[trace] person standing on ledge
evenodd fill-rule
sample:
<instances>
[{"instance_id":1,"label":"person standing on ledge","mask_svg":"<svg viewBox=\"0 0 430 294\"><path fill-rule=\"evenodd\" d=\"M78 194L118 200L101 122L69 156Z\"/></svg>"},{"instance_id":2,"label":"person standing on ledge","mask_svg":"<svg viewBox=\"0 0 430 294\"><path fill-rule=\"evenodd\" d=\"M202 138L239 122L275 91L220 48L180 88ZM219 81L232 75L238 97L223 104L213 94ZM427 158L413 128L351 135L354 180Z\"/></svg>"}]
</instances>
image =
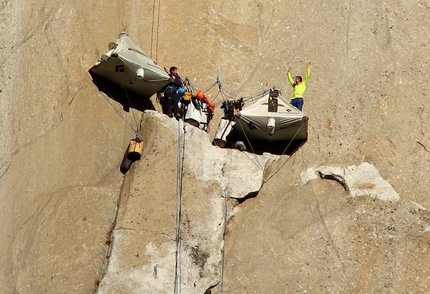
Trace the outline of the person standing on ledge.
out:
<instances>
[{"instance_id":1,"label":"person standing on ledge","mask_svg":"<svg viewBox=\"0 0 430 294\"><path fill-rule=\"evenodd\" d=\"M295 77L294 81L290 74L291 68L288 68L287 73L287 77L289 82L293 88L293 90L291 104L297 108L301 111L302 111L303 105L304 104L303 95L306 89L307 84L310 76L310 67L311 63L307 61L306 66L306 73L305 78L303 81L301 76L295 76Z\"/></svg>"},{"instance_id":2,"label":"person standing on ledge","mask_svg":"<svg viewBox=\"0 0 430 294\"><path fill-rule=\"evenodd\" d=\"M168 85L164 88L164 97L159 99L162 106L163 113L171 117L175 116L178 120L181 116L180 111L178 105L178 90L183 87L182 81L178 73L178 67L172 66L169 70L170 81Z\"/></svg>"}]
</instances>

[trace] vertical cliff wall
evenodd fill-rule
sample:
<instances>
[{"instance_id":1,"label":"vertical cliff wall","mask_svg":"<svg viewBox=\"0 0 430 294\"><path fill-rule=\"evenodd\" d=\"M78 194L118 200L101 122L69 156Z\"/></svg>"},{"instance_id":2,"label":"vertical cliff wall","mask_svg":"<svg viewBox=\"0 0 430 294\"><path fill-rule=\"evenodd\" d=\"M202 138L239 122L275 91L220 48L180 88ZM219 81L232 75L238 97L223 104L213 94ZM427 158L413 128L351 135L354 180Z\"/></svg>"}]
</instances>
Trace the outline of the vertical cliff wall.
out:
<instances>
[{"instance_id":1,"label":"vertical cliff wall","mask_svg":"<svg viewBox=\"0 0 430 294\"><path fill-rule=\"evenodd\" d=\"M228 228L224 288L239 292L315 290L339 290L404 289L408 283L394 282L395 277L402 276L402 281L417 281L415 291L419 292L427 287L426 271L418 272L426 263L428 188L429 141L428 136L429 33L427 29L430 15L430 1L391 1L380 3L369 1L340 1L315 3L282 1L182 1L137 3L132 1L17 1L0 2L0 59L0 198L1 232L0 283L6 293L37 293L48 292L89 293L99 287L120 196L129 193L124 187L128 178L118 171L126 147L141 119L140 112L127 112L100 93L88 74L89 69L123 28L142 49L162 66L177 65L182 77L188 76L196 86L204 89L219 76L225 88L240 95L247 95L275 85L286 95L291 91L285 77L286 67L292 67L293 74L304 74L305 61L312 61L312 74L305 98L304 110L310 117L309 141L291 158L277 161L267 168L274 170L282 166L263 186L258 196L235 207L235 217ZM400 196L400 202L387 204L369 197L351 198L337 182L316 179L302 186L298 176L305 169L322 166L357 166L363 162L371 163ZM147 161L135 165L134 176L148 183L171 183L175 180L160 179L159 173L139 175ZM208 94L218 106L222 100L213 88ZM322 274L332 264L333 281ZM357 275L361 268L377 275ZM212 126L215 130L220 113L218 108ZM388 269L384 279L374 278Z\"/></svg>"}]
</instances>

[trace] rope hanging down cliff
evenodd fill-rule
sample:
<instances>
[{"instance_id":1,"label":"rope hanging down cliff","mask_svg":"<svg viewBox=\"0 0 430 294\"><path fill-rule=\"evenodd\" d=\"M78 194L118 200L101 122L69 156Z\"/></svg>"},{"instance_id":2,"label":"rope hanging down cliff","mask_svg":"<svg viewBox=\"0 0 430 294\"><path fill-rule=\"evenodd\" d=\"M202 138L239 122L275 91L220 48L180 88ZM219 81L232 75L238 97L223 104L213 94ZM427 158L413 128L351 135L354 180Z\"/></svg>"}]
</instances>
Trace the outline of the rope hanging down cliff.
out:
<instances>
[{"instance_id":1,"label":"rope hanging down cliff","mask_svg":"<svg viewBox=\"0 0 430 294\"><path fill-rule=\"evenodd\" d=\"M141 121L138 121L133 110L128 94L126 87L124 87L124 88L128 102L130 111L132 114L133 122L130 122L119 108L114 105L111 101L111 100L104 92L100 91L100 92L105 99L108 103L115 111L130 127L134 132L137 135L141 128Z\"/></svg>"},{"instance_id":2,"label":"rope hanging down cliff","mask_svg":"<svg viewBox=\"0 0 430 294\"><path fill-rule=\"evenodd\" d=\"M185 133L185 127L181 127L182 123L182 120L178 120L178 124L177 155L177 166L176 189L176 234L175 241L176 245L175 260L176 260L175 269L174 294L181 294L181 262L182 240L182 230L181 232L182 224L182 187L183 165L184 156L185 140L185 135L181 138L181 129L183 129ZM183 140L182 147L181 144L182 139Z\"/></svg>"},{"instance_id":3,"label":"rope hanging down cliff","mask_svg":"<svg viewBox=\"0 0 430 294\"><path fill-rule=\"evenodd\" d=\"M160 11L161 9L160 4L160 0L154 0L153 3L153 15L151 31L151 57L155 60L153 61L157 62L158 52L158 43L159 45L158 38L158 32L160 21ZM156 35L155 38L156 38L155 43L155 55L153 50L154 44L154 31ZM158 2L158 3L157 16L156 14L156 2Z\"/></svg>"}]
</instances>

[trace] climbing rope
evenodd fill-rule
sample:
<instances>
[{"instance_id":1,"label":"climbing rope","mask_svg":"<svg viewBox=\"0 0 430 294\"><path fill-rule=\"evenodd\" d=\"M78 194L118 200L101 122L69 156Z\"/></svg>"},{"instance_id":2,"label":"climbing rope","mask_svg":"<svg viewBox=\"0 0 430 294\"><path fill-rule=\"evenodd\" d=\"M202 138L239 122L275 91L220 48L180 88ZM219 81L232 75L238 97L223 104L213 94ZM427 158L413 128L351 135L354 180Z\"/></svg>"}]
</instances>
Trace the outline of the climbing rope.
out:
<instances>
[{"instance_id":1,"label":"climbing rope","mask_svg":"<svg viewBox=\"0 0 430 294\"><path fill-rule=\"evenodd\" d=\"M138 124L138 121L135 115L135 111L133 111L133 110L130 99L129 100L128 92L126 87L124 87L124 88L126 95L129 105L128 105L133 118L137 128L139 129L135 130L137 133L140 129L140 124Z\"/></svg>"},{"instance_id":2,"label":"climbing rope","mask_svg":"<svg viewBox=\"0 0 430 294\"><path fill-rule=\"evenodd\" d=\"M187 76L183 82L183 83L187 89L189 91L193 93L197 91L198 89L198 88L194 86L190 79ZM201 92L205 93L207 92L214 87L217 83L218 82L214 82L214 83L205 88L206 89Z\"/></svg>"},{"instance_id":3,"label":"climbing rope","mask_svg":"<svg viewBox=\"0 0 430 294\"><path fill-rule=\"evenodd\" d=\"M182 147L181 149L181 124L182 120L178 120L178 131L177 154L177 164L176 199L176 239L175 237L176 245L176 249L175 258L176 260L175 271L174 294L181 294L181 262L182 240L182 234L181 230L182 218L182 184L183 166L185 142L185 137L184 135ZM184 134L185 132L185 126L184 128Z\"/></svg>"},{"instance_id":4,"label":"climbing rope","mask_svg":"<svg viewBox=\"0 0 430 294\"><path fill-rule=\"evenodd\" d=\"M293 156L289 156L287 160L271 175L268 178L264 179L263 180L263 184L267 183L270 179L274 177L285 165L290 159ZM295 134L292 139L291 139L281 155L282 156L287 151L291 144L294 140L297 135L305 123L307 121L303 121L300 127ZM303 143L298 146L293 150L292 154L296 154L294 153L306 142L301 142Z\"/></svg>"},{"instance_id":5,"label":"climbing rope","mask_svg":"<svg viewBox=\"0 0 430 294\"><path fill-rule=\"evenodd\" d=\"M205 88L204 87L203 93L205 93L211 90L214 86L218 85L218 88L216 93L210 101L213 103L215 101L219 94L221 94L223 101L230 100L234 100L242 98L245 101L263 97L269 90L270 89L266 89L261 92L252 95L246 96L239 96L225 89L222 85L219 77L217 75L216 80L216 81ZM189 92L194 93L198 91L198 88L194 86L190 79L187 76L183 82L184 86Z\"/></svg>"},{"instance_id":6,"label":"climbing rope","mask_svg":"<svg viewBox=\"0 0 430 294\"><path fill-rule=\"evenodd\" d=\"M224 247L222 251L222 258L221 277L221 281L220 290L221 294L223 293L224 282L225 262L225 256L227 237L226 231L227 223L227 197L225 192L223 189L224 207L224 228L223 237Z\"/></svg>"},{"instance_id":7,"label":"climbing rope","mask_svg":"<svg viewBox=\"0 0 430 294\"><path fill-rule=\"evenodd\" d=\"M185 87L189 92L193 93L197 91L197 89L192 83L189 79L187 75L184 81L183 79L183 83Z\"/></svg>"},{"instance_id":8,"label":"climbing rope","mask_svg":"<svg viewBox=\"0 0 430 294\"><path fill-rule=\"evenodd\" d=\"M119 109L112 104L111 100L104 92L100 91L100 92L105 99L108 103L127 124L133 129L134 133L138 133L141 127L141 122L137 123L135 118L134 120L134 124L129 121L123 114Z\"/></svg>"},{"instance_id":9,"label":"climbing rope","mask_svg":"<svg viewBox=\"0 0 430 294\"><path fill-rule=\"evenodd\" d=\"M244 101L258 99L256 98L260 98L267 94L267 92L271 89L266 89L261 92L256 93L251 95L245 96L240 96L233 93L227 90L223 87L219 78L218 76L217 79L216 84L218 84L218 88L224 99L225 100L234 100L242 98ZM226 97L227 99L224 98Z\"/></svg>"},{"instance_id":10,"label":"climbing rope","mask_svg":"<svg viewBox=\"0 0 430 294\"><path fill-rule=\"evenodd\" d=\"M240 127L241 127L242 131L245 136L246 141L247 139L248 144L250 147L253 154L253 159L251 158L250 157L246 151L245 154L259 169L263 171L264 169L264 167L259 163L257 155L256 155L251 143L243 128L243 127L239 120L238 122Z\"/></svg>"},{"instance_id":11,"label":"climbing rope","mask_svg":"<svg viewBox=\"0 0 430 294\"><path fill-rule=\"evenodd\" d=\"M215 81L212 85L208 86L203 92L207 92L213 88L217 83L217 81Z\"/></svg>"},{"instance_id":12,"label":"climbing rope","mask_svg":"<svg viewBox=\"0 0 430 294\"><path fill-rule=\"evenodd\" d=\"M285 153L288 149L291 144L294 140L295 138L302 128L306 121L303 121L300 126L300 127L296 132L292 139L286 147L282 153L281 156L285 154ZM296 149L297 151L297 148Z\"/></svg>"},{"instance_id":13,"label":"climbing rope","mask_svg":"<svg viewBox=\"0 0 430 294\"><path fill-rule=\"evenodd\" d=\"M154 40L154 31L156 32L155 51L155 57L153 58L155 62L157 62L158 52L158 33L160 17L160 0L158 0L158 12L157 17L155 15L156 6L156 2L157 0L154 0L153 3L153 15L151 31L151 59L153 54L154 55L153 49L154 43L153 38ZM157 23L155 28L155 19L156 17L157 19Z\"/></svg>"},{"instance_id":14,"label":"climbing rope","mask_svg":"<svg viewBox=\"0 0 430 294\"><path fill-rule=\"evenodd\" d=\"M124 80L124 75L120 74L122 82L124 86L124 90L127 100L130 111L131 112L135 123L137 127L137 130L135 130L136 134L140 129L140 124L137 123L137 118L136 120L135 112L133 110L132 106L127 89L126 84Z\"/></svg>"},{"instance_id":15,"label":"climbing rope","mask_svg":"<svg viewBox=\"0 0 430 294\"><path fill-rule=\"evenodd\" d=\"M215 85L218 85L218 89L216 93L210 101L213 103L221 92L221 88L223 88L220 86L219 77L217 77L216 81L210 85L205 88L203 88L205 89L201 92L206 93L212 89ZM187 77L186 77L184 82L183 80L184 85L187 89L189 91L192 93L194 93L198 91L198 88L194 86L190 79Z\"/></svg>"}]
</instances>

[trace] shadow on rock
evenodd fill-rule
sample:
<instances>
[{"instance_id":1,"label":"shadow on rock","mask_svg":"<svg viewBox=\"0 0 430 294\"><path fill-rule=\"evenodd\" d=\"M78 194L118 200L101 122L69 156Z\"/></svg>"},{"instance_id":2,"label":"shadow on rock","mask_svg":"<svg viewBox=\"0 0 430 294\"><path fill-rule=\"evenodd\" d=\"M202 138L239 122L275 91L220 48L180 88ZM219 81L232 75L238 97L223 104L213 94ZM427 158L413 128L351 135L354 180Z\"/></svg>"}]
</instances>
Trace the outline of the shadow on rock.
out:
<instances>
[{"instance_id":1,"label":"shadow on rock","mask_svg":"<svg viewBox=\"0 0 430 294\"><path fill-rule=\"evenodd\" d=\"M261 155L266 152L276 155L286 155L291 156L305 144L307 140L280 141L274 141L260 140L245 138L234 133L232 136L229 136L227 141L224 146L219 146L224 148L237 149L241 151L245 151Z\"/></svg>"},{"instance_id":2,"label":"shadow on rock","mask_svg":"<svg viewBox=\"0 0 430 294\"><path fill-rule=\"evenodd\" d=\"M152 102L149 97L144 97L131 91L127 91L127 88L122 88L106 79L103 78L95 74L89 69L89 74L91 75L93 82L101 92L102 92L112 99L118 102L123 106L123 110L127 112L132 108L140 111L149 110L156 110Z\"/></svg>"}]
</instances>

